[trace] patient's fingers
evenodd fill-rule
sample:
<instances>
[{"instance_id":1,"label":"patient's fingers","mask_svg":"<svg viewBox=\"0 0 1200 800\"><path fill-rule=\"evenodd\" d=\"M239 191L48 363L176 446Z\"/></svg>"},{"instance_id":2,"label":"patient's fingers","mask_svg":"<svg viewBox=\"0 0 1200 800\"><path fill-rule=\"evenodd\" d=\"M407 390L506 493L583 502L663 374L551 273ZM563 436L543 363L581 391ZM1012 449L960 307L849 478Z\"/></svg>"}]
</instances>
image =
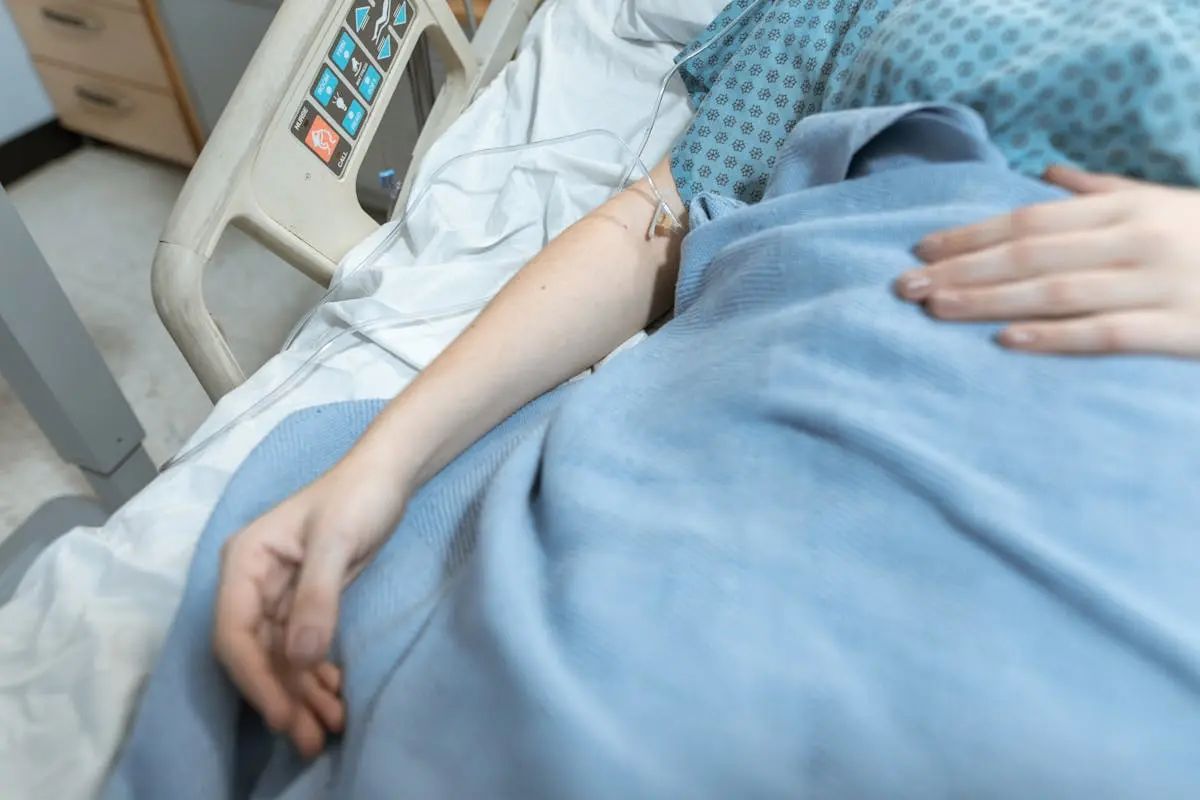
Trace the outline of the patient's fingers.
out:
<instances>
[{"instance_id":1,"label":"patient's fingers","mask_svg":"<svg viewBox=\"0 0 1200 800\"><path fill-rule=\"evenodd\" d=\"M235 684L247 699L262 715L273 730L286 730L291 726L295 705L274 671L270 654L261 639L262 626L265 622L260 595L254 581L241 574L236 558L227 562L218 594L215 611L214 650Z\"/></svg>"},{"instance_id":2,"label":"patient's fingers","mask_svg":"<svg viewBox=\"0 0 1200 800\"><path fill-rule=\"evenodd\" d=\"M294 573L289 583L278 596L274 604L267 604L267 616L279 623L285 625L290 615L295 596ZM282 639L278 644L283 645Z\"/></svg>"},{"instance_id":3,"label":"patient's fingers","mask_svg":"<svg viewBox=\"0 0 1200 800\"><path fill-rule=\"evenodd\" d=\"M940 319L968 321L1000 321L1059 318L1110 311L1130 310L1158 305L1166 300L1168 288L1155 281L1147 281L1139 273L1129 270L1102 270L1047 277L976 288L955 288L935 291L926 304L930 314Z\"/></svg>"},{"instance_id":4,"label":"patient's fingers","mask_svg":"<svg viewBox=\"0 0 1200 800\"><path fill-rule=\"evenodd\" d=\"M906 272L897 280L897 289L902 298L912 301L922 301L939 288L978 286L1006 283L1059 273L1127 265L1136 261L1140 254L1138 248L1141 237L1131 234L1125 226L1114 226L1097 230L1081 231L1015 240L932 263L925 267Z\"/></svg>"},{"instance_id":5,"label":"patient's fingers","mask_svg":"<svg viewBox=\"0 0 1200 800\"><path fill-rule=\"evenodd\" d=\"M1167 311L1149 309L1097 315L1068 320L1022 324L1009 327L999 337L1001 343L1009 348L1040 352L1080 354L1138 353L1166 354L1193 359L1200 348L1200 323L1185 315L1175 315Z\"/></svg>"},{"instance_id":6,"label":"patient's fingers","mask_svg":"<svg viewBox=\"0 0 1200 800\"><path fill-rule=\"evenodd\" d=\"M337 623L341 592L345 581L349 556L342 540L332 536L317 537L311 542L297 581L296 595L288 622L287 656L297 666L314 667L321 663L329 649Z\"/></svg>"},{"instance_id":7,"label":"patient's fingers","mask_svg":"<svg viewBox=\"0 0 1200 800\"><path fill-rule=\"evenodd\" d=\"M1117 223L1125 217L1127 205L1119 193L1081 196L1062 201L1029 206L970 225L937 232L926 237L917 245L916 255L928 263L1026 238L1096 229Z\"/></svg>"},{"instance_id":8,"label":"patient's fingers","mask_svg":"<svg viewBox=\"0 0 1200 800\"><path fill-rule=\"evenodd\" d=\"M327 686L318 678L314 671L304 670L297 679L297 688L310 710L314 712L318 720L329 731L339 733L344 729L345 717L344 705L335 693L331 692Z\"/></svg>"},{"instance_id":9,"label":"patient's fingers","mask_svg":"<svg viewBox=\"0 0 1200 800\"><path fill-rule=\"evenodd\" d=\"M1088 194L1127 190L1146 186L1142 182L1116 175L1091 173L1063 165L1054 165L1047 170L1043 177L1045 181L1077 194Z\"/></svg>"},{"instance_id":10,"label":"patient's fingers","mask_svg":"<svg viewBox=\"0 0 1200 800\"><path fill-rule=\"evenodd\" d=\"M325 745L325 731L312 710L302 706L296 712L289 730L290 737L301 755L306 758L313 758L321 753Z\"/></svg>"},{"instance_id":11,"label":"patient's fingers","mask_svg":"<svg viewBox=\"0 0 1200 800\"><path fill-rule=\"evenodd\" d=\"M318 678L325 687L331 692L336 695L340 695L342 679L342 671L334 664L329 662L325 662L318 667L315 672Z\"/></svg>"},{"instance_id":12,"label":"patient's fingers","mask_svg":"<svg viewBox=\"0 0 1200 800\"><path fill-rule=\"evenodd\" d=\"M296 572L294 566L276 563L259 582L260 589L265 615L273 619L284 620L289 612L294 595L294 583Z\"/></svg>"}]
</instances>

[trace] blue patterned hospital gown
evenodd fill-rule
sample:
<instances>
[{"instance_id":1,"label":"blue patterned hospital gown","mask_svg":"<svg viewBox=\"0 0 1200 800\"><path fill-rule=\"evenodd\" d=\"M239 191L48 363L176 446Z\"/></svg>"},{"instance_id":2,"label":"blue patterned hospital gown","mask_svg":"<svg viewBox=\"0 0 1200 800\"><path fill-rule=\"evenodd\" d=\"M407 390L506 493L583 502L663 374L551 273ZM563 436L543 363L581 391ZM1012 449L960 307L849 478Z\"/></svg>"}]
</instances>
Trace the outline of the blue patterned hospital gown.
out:
<instances>
[{"instance_id":1,"label":"blue patterned hospital gown","mask_svg":"<svg viewBox=\"0 0 1200 800\"><path fill-rule=\"evenodd\" d=\"M836 94L850 77L850 69L860 49L894 4L895 0L734 0L708 27L702 35L679 54L680 74L697 115L672 154L671 169L684 202L703 192L711 192L753 203L761 199L783 140L801 118L820 111L826 94Z\"/></svg>"},{"instance_id":2,"label":"blue patterned hospital gown","mask_svg":"<svg viewBox=\"0 0 1200 800\"><path fill-rule=\"evenodd\" d=\"M697 41L680 53L681 61L717 37L721 38L680 70L698 115L672 154L672 171L685 202L706 191L752 202L760 200L784 137L801 118L817 112L920 101L955 101L972 107L983 116L993 139L1017 170L1038 175L1051 163L1069 163L1095 171L1115 172L1176 185L1200 185L1200 0L757 0L735 0ZM754 9L726 34L721 31L753 5Z\"/></svg>"}]
</instances>

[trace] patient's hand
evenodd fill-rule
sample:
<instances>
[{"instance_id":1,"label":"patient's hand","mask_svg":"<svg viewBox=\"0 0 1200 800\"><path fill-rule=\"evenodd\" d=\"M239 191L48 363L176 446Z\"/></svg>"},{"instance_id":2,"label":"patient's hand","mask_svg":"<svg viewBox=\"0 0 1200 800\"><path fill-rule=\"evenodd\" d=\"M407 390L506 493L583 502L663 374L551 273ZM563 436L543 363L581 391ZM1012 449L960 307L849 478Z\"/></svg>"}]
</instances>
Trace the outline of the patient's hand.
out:
<instances>
[{"instance_id":1,"label":"patient's hand","mask_svg":"<svg viewBox=\"0 0 1200 800\"><path fill-rule=\"evenodd\" d=\"M328 733L340 733L346 721L340 694L341 671L326 660L337 624L340 593L362 570L398 522L407 495L393 484L345 461L317 481L285 501L231 538L222 551L221 580L215 613L214 652L249 703L260 712L271 729L289 735L301 753L310 758L322 751Z\"/></svg>"},{"instance_id":2,"label":"patient's hand","mask_svg":"<svg viewBox=\"0 0 1200 800\"><path fill-rule=\"evenodd\" d=\"M917 254L928 266L902 274L896 287L903 298L924 304L933 316L947 320L1015 322L1000 335L1001 344L1019 350L1065 353L1137 352L1200 357L1200 191L1165 187L1112 176L1095 175L1057 166L1046 173L1046 180L1076 193L1077 197L1022 209L978 224L932 234L919 245Z\"/></svg>"}]
</instances>

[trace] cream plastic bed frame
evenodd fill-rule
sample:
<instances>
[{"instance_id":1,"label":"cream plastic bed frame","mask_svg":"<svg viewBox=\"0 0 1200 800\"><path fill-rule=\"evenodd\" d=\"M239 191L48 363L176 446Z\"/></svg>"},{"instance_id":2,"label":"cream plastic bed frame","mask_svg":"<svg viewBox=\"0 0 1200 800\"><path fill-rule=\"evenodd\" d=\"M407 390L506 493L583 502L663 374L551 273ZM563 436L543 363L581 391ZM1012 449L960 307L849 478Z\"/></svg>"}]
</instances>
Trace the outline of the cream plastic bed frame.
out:
<instances>
[{"instance_id":1,"label":"cream plastic bed frame","mask_svg":"<svg viewBox=\"0 0 1200 800\"><path fill-rule=\"evenodd\" d=\"M339 261L379 225L359 207L355 182L365 154L418 41L424 34L447 68L445 82L418 139L399 202L405 203L417 165L432 144L460 115L475 95L511 58L539 0L493 0L473 39L469 42L445 0L408 0L409 22L392 65L381 83L342 177L335 176L289 129L352 7L367 0L286 0L281 6L186 183L164 230L152 267L152 292L159 316L213 402L243 382L246 377L205 305L202 283L205 267L226 227L233 223L317 283L328 285Z\"/></svg>"}]
</instances>

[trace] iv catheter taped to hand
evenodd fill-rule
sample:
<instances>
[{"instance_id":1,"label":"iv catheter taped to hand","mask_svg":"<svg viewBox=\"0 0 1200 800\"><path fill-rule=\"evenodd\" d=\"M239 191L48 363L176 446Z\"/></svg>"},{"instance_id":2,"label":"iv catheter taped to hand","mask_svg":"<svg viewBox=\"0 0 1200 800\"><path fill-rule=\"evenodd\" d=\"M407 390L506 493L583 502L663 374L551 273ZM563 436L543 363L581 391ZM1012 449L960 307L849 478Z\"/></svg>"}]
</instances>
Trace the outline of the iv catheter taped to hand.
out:
<instances>
[{"instance_id":1,"label":"iv catheter taped to hand","mask_svg":"<svg viewBox=\"0 0 1200 800\"><path fill-rule=\"evenodd\" d=\"M645 180L658 202L645 234L649 237L683 229L682 225L654 181L644 158L671 82L679 68L703 53L766 0L756 0L706 44L674 64L662 79L656 101L637 150L611 131L597 129L533 142L480 150L455 156L433 172L407 206L403 215L393 223L365 257L356 259L337 273L326 295L296 324L284 343L283 352L291 351L304 335L313 319L339 303L364 297L372 291L370 270L365 275L367 286L356 280L397 246L406 244L410 252L420 252L423 236L458 235L460 231L419 230L426 219L445 219L447 215L425 214L427 203L451 202L455 215L466 221L473 217L460 206L473 195L489 195L478 183L482 175L500 176L504 182L522 174L524 158L549 152L562 159L590 167L598 160L594 151L572 158L570 144L608 140L614 147L613 155L599 161L622 166L621 177L606 197L598 197L592 206L598 206L630 185L633 175ZM387 342L387 334L462 318L463 326L503 288L498 285L495 290L479 297L423 307L420 311L392 310L364 320L333 314L334 330L304 345L313 349L310 355L290 374L234 418L170 458L161 468L163 472L196 456L244 422L265 412L297 387L319 366L354 346L372 344L415 372L425 366ZM534 180L549 173L542 162L536 168L523 171ZM547 226L556 234L576 220L572 219ZM449 202L437 195L448 190L458 195ZM467 168L487 160L487 170ZM595 182L585 182L594 191ZM539 243L543 247L552 236Z\"/></svg>"}]
</instances>

